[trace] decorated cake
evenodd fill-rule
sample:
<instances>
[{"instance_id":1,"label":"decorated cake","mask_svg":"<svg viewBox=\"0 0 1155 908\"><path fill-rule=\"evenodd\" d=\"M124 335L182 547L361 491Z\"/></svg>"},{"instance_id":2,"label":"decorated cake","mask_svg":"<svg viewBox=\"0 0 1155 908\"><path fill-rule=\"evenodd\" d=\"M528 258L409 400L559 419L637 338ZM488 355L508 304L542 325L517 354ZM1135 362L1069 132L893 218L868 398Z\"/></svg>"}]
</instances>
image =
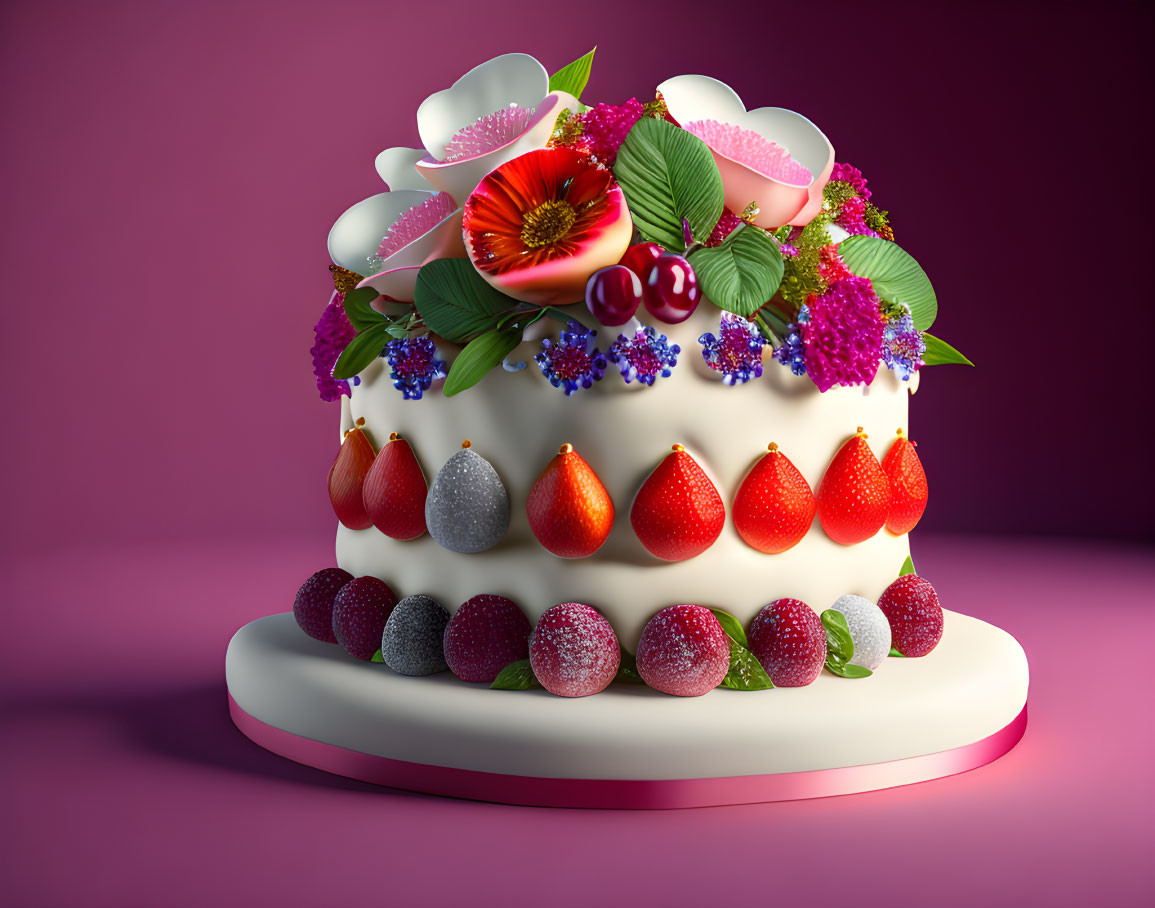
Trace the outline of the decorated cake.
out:
<instances>
[{"instance_id":1,"label":"decorated cake","mask_svg":"<svg viewBox=\"0 0 1155 908\"><path fill-rule=\"evenodd\" d=\"M574 798L476 787L476 777L634 784L746 778L746 795L662 796L679 804L767 799L767 782L981 748L984 763L1015 743L1025 720L1026 661L1004 632L943 609L931 580L916 573L908 542L928 503L928 480L908 424L909 403L928 367L970 361L930 332L938 305L929 277L900 244L882 199L809 118L777 107L748 108L730 87L707 76L679 75L624 103L593 103L584 95L594 52L553 73L528 54L499 55L427 98L415 112L422 148L389 147L375 158L385 189L341 213L327 238L334 290L316 325L313 364L322 400L340 403L340 443L326 483L337 524L336 563L309 576L280 624L242 630L229 649L229 683L238 724L337 749L307 763L408 788L532 803L573 803ZM686 730L703 715L687 698L699 698L739 724L776 724L778 755L742 763L678 743L686 762L652 753L658 721ZM877 748L873 730L848 750L816 734L849 710L893 717L890 742ZM966 661L986 666L983 680L952 681ZM468 774L435 783L401 766ZM634 805L604 791L584 804ZM880 786L840 782L818 791L813 794ZM559 700L589 699L582 712L561 709Z\"/></svg>"}]
</instances>

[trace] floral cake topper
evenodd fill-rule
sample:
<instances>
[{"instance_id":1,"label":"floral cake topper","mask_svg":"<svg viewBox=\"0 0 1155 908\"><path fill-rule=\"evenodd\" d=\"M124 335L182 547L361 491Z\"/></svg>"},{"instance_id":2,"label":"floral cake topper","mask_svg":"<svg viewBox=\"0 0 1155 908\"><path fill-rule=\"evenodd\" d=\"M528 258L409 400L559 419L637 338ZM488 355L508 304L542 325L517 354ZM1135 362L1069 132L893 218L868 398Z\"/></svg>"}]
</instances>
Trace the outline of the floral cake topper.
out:
<instances>
[{"instance_id":1,"label":"floral cake topper","mask_svg":"<svg viewBox=\"0 0 1155 908\"><path fill-rule=\"evenodd\" d=\"M522 342L526 328L545 317L558 326L533 359L546 379L569 397L613 375L646 387L671 374L681 349L663 334L707 302L717 311L716 329L700 336L697 352L726 385L741 386L762 376L764 359L810 379L819 389L870 384L882 366L906 380L925 365L970 362L947 343L927 333L937 314L937 297L923 269L897 243L889 221L858 168L837 161L830 139L805 116L778 107L749 108L728 85L706 76L680 75L658 84L653 99L588 105L580 100L589 78L594 50L550 76L533 56L514 53L492 58L426 99L415 113L423 148L388 148L374 162L387 189L355 204L337 218L327 240L336 290L321 316L312 353L318 388L326 401L350 394L360 372L381 356L404 400L418 400L426 393L457 394L481 380Z\"/></svg>"}]
</instances>

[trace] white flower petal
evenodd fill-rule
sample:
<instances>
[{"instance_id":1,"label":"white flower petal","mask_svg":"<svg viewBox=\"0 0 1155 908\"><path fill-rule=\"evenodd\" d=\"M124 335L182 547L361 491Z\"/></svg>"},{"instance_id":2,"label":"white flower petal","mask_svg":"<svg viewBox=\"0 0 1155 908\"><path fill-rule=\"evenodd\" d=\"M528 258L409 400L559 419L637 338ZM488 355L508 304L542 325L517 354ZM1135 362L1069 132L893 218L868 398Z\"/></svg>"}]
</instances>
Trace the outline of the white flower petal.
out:
<instances>
[{"instance_id":1,"label":"white flower petal","mask_svg":"<svg viewBox=\"0 0 1155 908\"><path fill-rule=\"evenodd\" d=\"M563 107L577 113L581 103L569 93L555 91L536 104L536 112L525 132L511 143L481 155L450 162L441 162L427 155L415 165L430 185L464 203L483 178L503 164L529 151L545 148L553 131L554 124Z\"/></svg>"},{"instance_id":2,"label":"white flower petal","mask_svg":"<svg viewBox=\"0 0 1155 908\"><path fill-rule=\"evenodd\" d=\"M421 266L409 266L389 270L366 278L358 284L358 288L371 287L382 295L401 302L410 302L414 300L417 276Z\"/></svg>"},{"instance_id":3,"label":"white flower petal","mask_svg":"<svg viewBox=\"0 0 1155 908\"><path fill-rule=\"evenodd\" d=\"M406 267L419 266L434 258L465 257L465 252L462 229L463 208L459 207L427 232L400 249L382 263L382 271Z\"/></svg>"},{"instance_id":4,"label":"white flower petal","mask_svg":"<svg viewBox=\"0 0 1155 908\"><path fill-rule=\"evenodd\" d=\"M549 76L543 66L533 56L515 53L496 57L476 67L457 80L451 87L427 97L417 111L418 128L422 143L433 158L439 161L444 157L446 146L458 131L482 117L514 104L527 108L534 108L548 93Z\"/></svg>"},{"instance_id":5,"label":"white flower petal","mask_svg":"<svg viewBox=\"0 0 1155 908\"><path fill-rule=\"evenodd\" d=\"M696 120L714 120L727 123L737 123L747 110L739 96L726 84L710 77L698 75L682 75L666 80L658 86L671 116L680 124Z\"/></svg>"},{"instance_id":6,"label":"white flower petal","mask_svg":"<svg viewBox=\"0 0 1155 908\"><path fill-rule=\"evenodd\" d=\"M381 241L394 221L405 211L433 196L432 192L403 190L377 194L357 203L344 212L333 225L328 236L328 250L333 263L362 275L369 266L369 257L375 255Z\"/></svg>"},{"instance_id":7,"label":"white flower petal","mask_svg":"<svg viewBox=\"0 0 1155 908\"><path fill-rule=\"evenodd\" d=\"M407 190L430 191L431 187L415 169L415 163L425 155L424 150L404 147L394 147L383 150L375 159L375 167L382 180L391 191Z\"/></svg>"}]
</instances>

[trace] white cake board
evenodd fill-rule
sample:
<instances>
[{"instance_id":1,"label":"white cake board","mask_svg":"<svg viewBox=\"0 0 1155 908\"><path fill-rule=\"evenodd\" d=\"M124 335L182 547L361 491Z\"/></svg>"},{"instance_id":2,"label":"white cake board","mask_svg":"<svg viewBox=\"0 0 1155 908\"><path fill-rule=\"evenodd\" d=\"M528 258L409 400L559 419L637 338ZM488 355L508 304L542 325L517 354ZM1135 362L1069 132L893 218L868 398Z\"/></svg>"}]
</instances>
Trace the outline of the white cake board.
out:
<instances>
[{"instance_id":1,"label":"white cake board","mask_svg":"<svg viewBox=\"0 0 1155 908\"><path fill-rule=\"evenodd\" d=\"M558 698L542 690L500 691L461 682L449 673L419 678L396 675L383 665L354 660L338 647L306 637L288 612L257 620L238 631L227 648L226 671L232 717L242 732L266 749L306 764L349 777L427 793L530 805L608 807L686 807L806 798L878 789L941 777L987 764L1012 748L1025 731L1028 671L1025 653L1011 635L984 622L947 611L943 639L931 654L919 659L888 658L870 678L847 681L824 672L810 687L751 692L718 689L700 698L672 698L640 685L617 683L598 695L579 699Z\"/></svg>"}]
</instances>

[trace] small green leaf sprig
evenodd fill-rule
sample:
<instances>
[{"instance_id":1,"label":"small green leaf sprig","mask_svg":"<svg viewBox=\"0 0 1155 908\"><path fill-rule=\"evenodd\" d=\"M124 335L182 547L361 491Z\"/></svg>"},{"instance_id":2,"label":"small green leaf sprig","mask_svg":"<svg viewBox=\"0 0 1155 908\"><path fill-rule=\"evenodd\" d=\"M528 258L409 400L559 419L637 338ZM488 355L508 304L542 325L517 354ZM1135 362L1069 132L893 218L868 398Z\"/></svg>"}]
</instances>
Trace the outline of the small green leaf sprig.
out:
<instances>
[{"instance_id":1,"label":"small green leaf sprig","mask_svg":"<svg viewBox=\"0 0 1155 908\"><path fill-rule=\"evenodd\" d=\"M774 685L762 665L750 650L748 640L741 622L733 615L721 609L711 608L710 610L718 620L727 636L730 646L730 665L728 671L720 685L733 690L750 691L773 689Z\"/></svg>"},{"instance_id":2,"label":"small green leaf sprig","mask_svg":"<svg viewBox=\"0 0 1155 908\"><path fill-rule=\"evenodd\" d=\"M827 638L827 656L824 668L839 677L854 679L871 676L872 671L861 666L849 664L854 654L854 643L845 616L837 610L827 609L820 616Z\"/></svg>"}]
</instances>

